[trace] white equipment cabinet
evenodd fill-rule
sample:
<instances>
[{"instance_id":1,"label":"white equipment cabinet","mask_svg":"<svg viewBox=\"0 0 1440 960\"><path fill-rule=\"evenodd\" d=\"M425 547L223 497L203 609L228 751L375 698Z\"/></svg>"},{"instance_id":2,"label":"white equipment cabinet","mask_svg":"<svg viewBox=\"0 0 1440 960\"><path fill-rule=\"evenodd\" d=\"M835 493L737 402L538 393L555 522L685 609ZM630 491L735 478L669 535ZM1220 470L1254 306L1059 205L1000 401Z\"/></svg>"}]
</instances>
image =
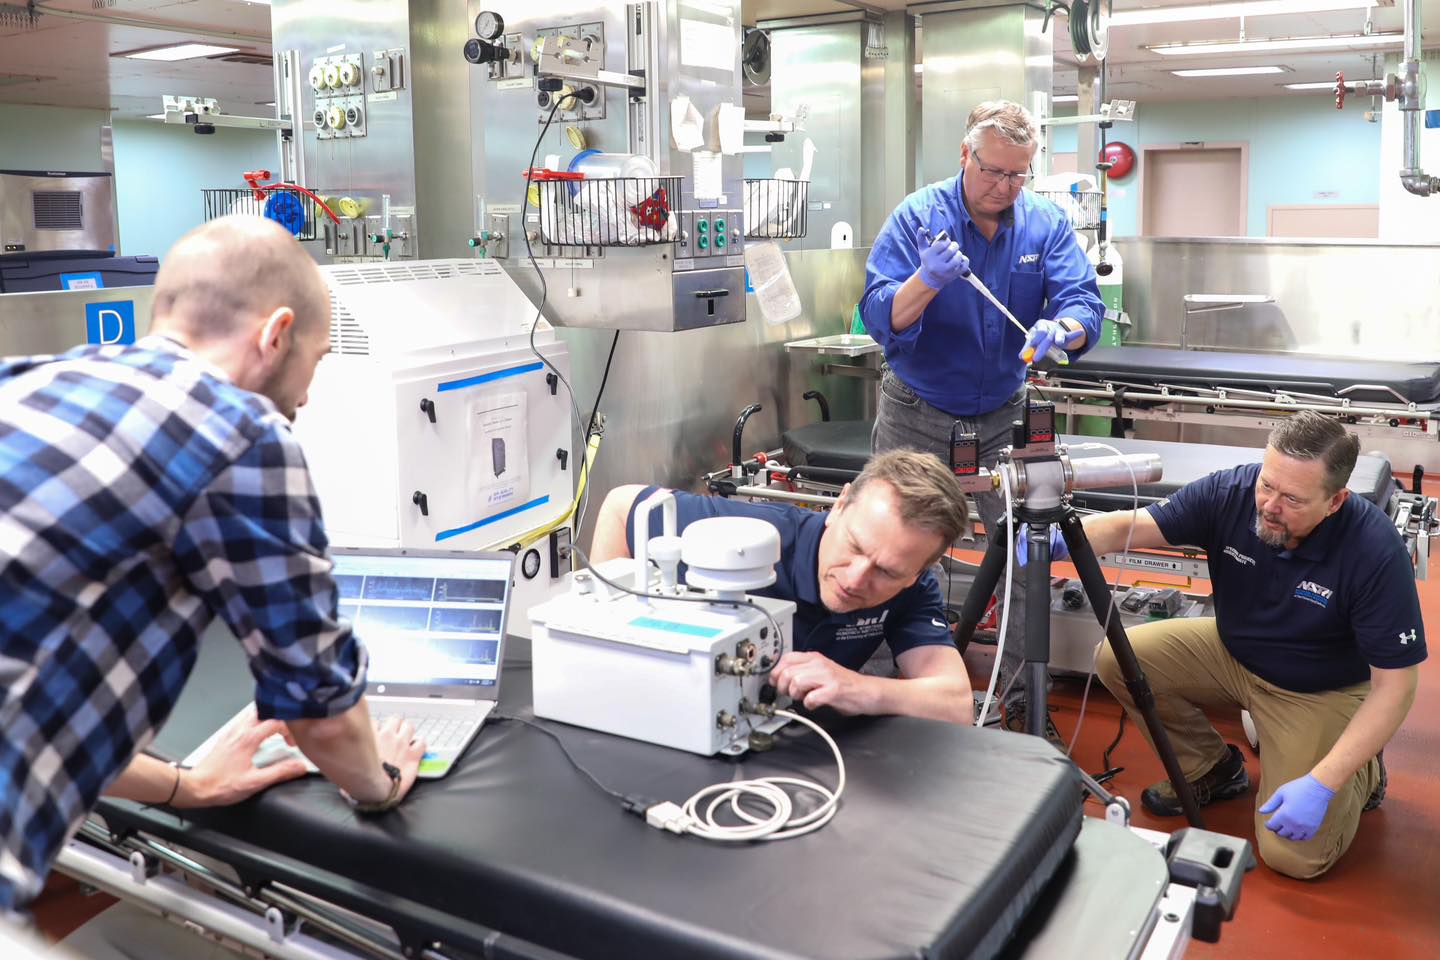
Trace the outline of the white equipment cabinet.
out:
<instances>
[{"instance_id":1,"label":"white equipment cabinet","mask_svg":"<svg viewBox=\"0 0 1440 960\"><path fill-rule=\"evenodd\" d=\"M616 558L570 575L570 590L530 610L535 715L700 754L740 754L749 748L751 732L771 733L786 721L756 714L772 668L789 649L795 603L744 593L774 582L773 565L780 557L780 538L773 526L754 518L708 518L690 524L683 539L677 536L674 496L662 490L636 509L636 559ZM647 539L649 507L666 501L665 536ZM675 582L682 551L690 590ZM650 555L660 564L659 577L648 576ZM625 589L643 589L644 598L606 584L605 580Z\"/></svg>"},{"instance_id":2,"label":"white equipment cabinet","mask_svg":"<svg viewBox=\"0 0 1440 960\"><path fill-rule=\"evenodd\" d=\"M577 460L572 454L572 406L566 388L529 348L529 333L537 309L500 267L490 260L446 260L334 265L322 268L332 293L331 354L320 363L306 404L295 424L314 478L331 542L343 546L472 549L504 544L566 512L573 494ZM568 351L543 317L533 336L536 348L569 379Z\"/></svg>"}]
</instances>

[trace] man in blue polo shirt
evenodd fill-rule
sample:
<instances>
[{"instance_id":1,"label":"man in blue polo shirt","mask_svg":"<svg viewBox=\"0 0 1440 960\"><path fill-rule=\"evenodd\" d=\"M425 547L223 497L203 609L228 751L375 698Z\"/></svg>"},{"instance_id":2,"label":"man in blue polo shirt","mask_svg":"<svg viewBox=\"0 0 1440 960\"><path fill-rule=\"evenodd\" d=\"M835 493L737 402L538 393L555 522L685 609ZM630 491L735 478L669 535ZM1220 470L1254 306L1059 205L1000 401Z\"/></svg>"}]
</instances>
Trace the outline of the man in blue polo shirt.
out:
<instances>
[{"instance_id":1,"label":"man in blue polo shirt","mask_svg":"<svg viewBox=\"0 0 1440 960\"><path fill-rule=\"evenodd\" d=\"M969 116L958 175L912 193L896 208L877 237L867 263L867 285L859 305L866 329L883 348L886 362L872 442L875 452L904 448L928 451L948 461L952 426L957 419L979 436L981 463L993 463L1002 447L1010 443L1010 424L1021 416L1028 355L1043 360L1054 346L1074 358L1099 339L1103 309L1092 269L1065 215L1051 203L1023 190L1038 146L1037 128L1027 110L1016 103L998 101L979 104ZM1017 578L1012 592L1010 637L1001 669L1011 680L1006 702L1006 725L1024 731L1022 662L1024 627L1023 578ZM962 277L972 271L1030 331L1027 338ZM979 513L987 529L993 530L1005 507L997 493L978 495Z\"/></svg>"},{"instance_id":2,"label":"man in blue polo shirt","mask_svg":"<svg viewBox=\"0 0 1440 960\"><path fill-rule=\"evenodd\" d=\"M1239 748L1226 744L1201 710L1206 707L1249 710L1259 735L1261 777L1254 824L1260 856L1276 871L1297 878L1311 878L1329 870L1352 843L1361 811L1380 805L1386 780L1379 753L1403 722L1415 697L1419 663L1426 658L1424 630L1408 552L1385 514L1345 488L1358 454L1358 442L1336 420L1306 411L1284 420L1270 435L1263 461L1213 473L1145 510L1086 517L1085 530L1097 555L1122 550L1133 517L1133 546L1197 545L1207 552L1217 617L1153 621L1129 632L1132 645L1156 698L1157 711L1201 804L1248 793L1249 781ZM1139 719L1112 651L1104 647L1097 668L1103 684ZM1168 780L1143 791L1143 806L1158 815L1179 815L1180 803Z\"/></svg>"},{"instance_id":3,"label":"man in blue polo shirt","mask_svg":"<svg viewBox=\"0 0 1440 960\"><path fill-rule=\"evenodd\" d=\"M679 530L699 519L718 516L752 516L771 522L780 533L782 553L774 584L756 593L796 602L791 649L771 672L777 691L811 708L826 706L850 714L904 714L968 724L973 716L971 685L947 624L940 588L928 568L965 532L969 505L950 471L933 456L906 450L874 457L826 514L788 506L676 493ZM631 555L634 508L654 491L655 487L621 486L609 493L598 517L590 555L593 562ZM900 677L874 677L859 671L883 641L889 643ZM652 537L662 531L658 510L651 517Z\"/></svg>"}]
</instances>

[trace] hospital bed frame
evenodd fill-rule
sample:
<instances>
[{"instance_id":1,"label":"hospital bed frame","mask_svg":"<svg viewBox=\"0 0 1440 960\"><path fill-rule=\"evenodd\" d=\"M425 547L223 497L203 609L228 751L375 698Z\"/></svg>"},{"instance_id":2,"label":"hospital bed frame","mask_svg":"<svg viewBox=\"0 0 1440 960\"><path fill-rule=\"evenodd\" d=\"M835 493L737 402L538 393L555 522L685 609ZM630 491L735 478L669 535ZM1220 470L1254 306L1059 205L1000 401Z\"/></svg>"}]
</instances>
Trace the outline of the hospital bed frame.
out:
<instances>
[{"instance_id":1,"label":"hospital bed frame","mask_svg":"<svg viewBox=\"0 0 1440 960\"><path fill-rule=\"evenodd\" d=\"M829 508L845 484L854 479L868 456L869 423L862 421L831 421L824 397L812 390L805 397L819 401L822 421L785 432L782 447L746 457L742 454L744 423L761 408L755 403L741 411L732 434L732 464L706 473L701 480L711 494L756 500L788 502L810 507ZM1440 532L1440 506L1435 498L1418 493L1419 468L1416 472L1416 490L1406 491L1392 475L1388 459L1362 454L1350 481L1351 491L1365 497L1388 515L1405 544L1418 580L1427 580L1430 539ZM1061 436L1060 441L1068 446L1093 440L1110 444L1123 454L1159 453L1166 472L1163 483L1140 487L1138 506L1147 506L1217 467L1259 461L1262 449L1110 437ZM1185 549L1175 552L1138 550L1100 557L1102 565L1208 579L1206 562L1199 550ZM1075 491L1075 505L1086 513L1128 508L1137 501L1128 488ZM988 543L972 503L972 529L964 545L981 551ZM1034 396L1046 399L1052 391L1032 382ZM1077 456L1105 455L1106 451L1076 451ZM1083 406L1079 411L1088 414L1092 408Z\"/></svg>"},{"instance_id":2,"label":"hospital bed frame","mask_svg":"<svg viewBox=\"0 0 1440 960\"><path fill-rule=\"evenodd\" d=\"M1068 366L1034 371L1031 387L1040 397L1057 402L1058 411L1067 415L1110 417L1118 422L1141 420L1269 429L1290 413L1307 409L1339 418L1358 436L1377 439L1440 439L1440 364L1322 357L1301 355L1188 350L1151 347L1097 347Z\"/></svg>"}]
</instances>

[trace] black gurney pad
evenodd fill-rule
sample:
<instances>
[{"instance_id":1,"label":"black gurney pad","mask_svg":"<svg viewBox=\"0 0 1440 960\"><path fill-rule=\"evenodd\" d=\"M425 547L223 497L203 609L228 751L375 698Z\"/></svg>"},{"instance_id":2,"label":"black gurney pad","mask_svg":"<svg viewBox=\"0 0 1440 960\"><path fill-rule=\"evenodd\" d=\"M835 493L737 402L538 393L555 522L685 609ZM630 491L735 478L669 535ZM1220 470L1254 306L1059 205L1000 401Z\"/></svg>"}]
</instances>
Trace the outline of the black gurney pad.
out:
<instances>
[{"instance_id":1,"label":"black gurney pad","mask_svg":"<svg viewBox=\"0 0 1440 960\"><path fill-rule=\"evenodd\" d=\"M847 762L847 785L836 819L812 835L774 843L718 844L654 830L584 780L550 739L527 727L492 719L447 779L419 784L401 808L381 817L358 817L320 777L285 783L236 808L188 812L183 844L221 858L228 839L256 845L448 916L575 957L775 958L979 958L996 956L1074 844L1082 818L1079 778L1067 761L1039 739L905 717L827 720ZM834 785L834 757L816 736L795 725L779 733L775 749L736 761L708 758L542 720L561 737L579 762L618 792L680 801L705 784L744 777L788 774ZM189 690L156 743L167 752L183 754L249 697L252 683L234 640L213 629L203 642L194 698ZM529 668L511 661L498 714L529 716ZM106 799L100 807L132 822L175 825L175 815ZM227 682L204 681L218 655L229 672ZM431 940L447 940L441 923L423 931ZM216 691L234 688L227 704Z\"/></svg>"},{"instance_id":2,"label":"black gurney pad","mask_svg":"<svg viewBox=\"0 0 1440 960\"><path fill-rule=\"evenodd\" d=\"M1074 449L1076 445L1087 442L1105 443L1125 455L1151 453L1161 457L1163 472L1159 482L1138 484L1141 506L1148 505L1174 493L1182 487L1217 470L1249 463L1258 463L1263 459L1264 448L1195 444L1124 438L1101 438L1067 435L1057 438L1069 447L1072 460L1113 455L1104 448ZM1347 485L1354 494L1364 497L1385 512L1395 487L1389 459L1361 453ZM1099 510L1129 509L1133 500L1131 484L1127 481L1115 487L1075 490L1072 495L1074 504L1082 509Z\"/></svg>"},{"instance_id":3,"label":"black gurney pad","mask_svg":"<svg viewBox=\"0 0 1440 960\"><path fill-rule=\"evenodd\" d=\"M781 441L785 462L792 466L805 465L859 471L863 469L871 455L871 436L873 420L850 420L846 421L823 421L793 428L784 432Z\"/></svg>"},{"instance_id":4,"label":"black gurney pad","mask_svg":"<svg viewBox=\"0 0 1440 960\"><path fill-rule=\"evenodd\" d=\"M1285 391L1344 397L1356 403L1396 403L1398 399L1422 405L1440 402L1440 363L1370 360L1299 355L1187 350L1152 347L1096 347L1069 365L1054 372L1063 379L1241 388L1266 392Z\"/></svg>"}]
</instances>

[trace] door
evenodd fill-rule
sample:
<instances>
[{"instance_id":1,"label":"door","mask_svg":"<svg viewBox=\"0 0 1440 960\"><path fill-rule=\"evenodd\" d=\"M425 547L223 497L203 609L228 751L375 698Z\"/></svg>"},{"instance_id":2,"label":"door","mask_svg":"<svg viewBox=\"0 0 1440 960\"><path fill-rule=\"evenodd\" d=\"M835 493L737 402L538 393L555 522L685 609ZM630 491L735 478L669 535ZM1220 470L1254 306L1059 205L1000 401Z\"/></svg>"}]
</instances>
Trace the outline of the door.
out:
<instances>
[{"instance_id":1,"label":"door","mask_svg":"<svg viewBox=\"0 0 1440 960\"><path fill-rule=\"evenodd\" d=\"M1142 235L1160 237L1233 237L1246 235L1246 151L1242 145L1196 148L1145 148L1142 160Z\"/></svg>"}]
</instances>

